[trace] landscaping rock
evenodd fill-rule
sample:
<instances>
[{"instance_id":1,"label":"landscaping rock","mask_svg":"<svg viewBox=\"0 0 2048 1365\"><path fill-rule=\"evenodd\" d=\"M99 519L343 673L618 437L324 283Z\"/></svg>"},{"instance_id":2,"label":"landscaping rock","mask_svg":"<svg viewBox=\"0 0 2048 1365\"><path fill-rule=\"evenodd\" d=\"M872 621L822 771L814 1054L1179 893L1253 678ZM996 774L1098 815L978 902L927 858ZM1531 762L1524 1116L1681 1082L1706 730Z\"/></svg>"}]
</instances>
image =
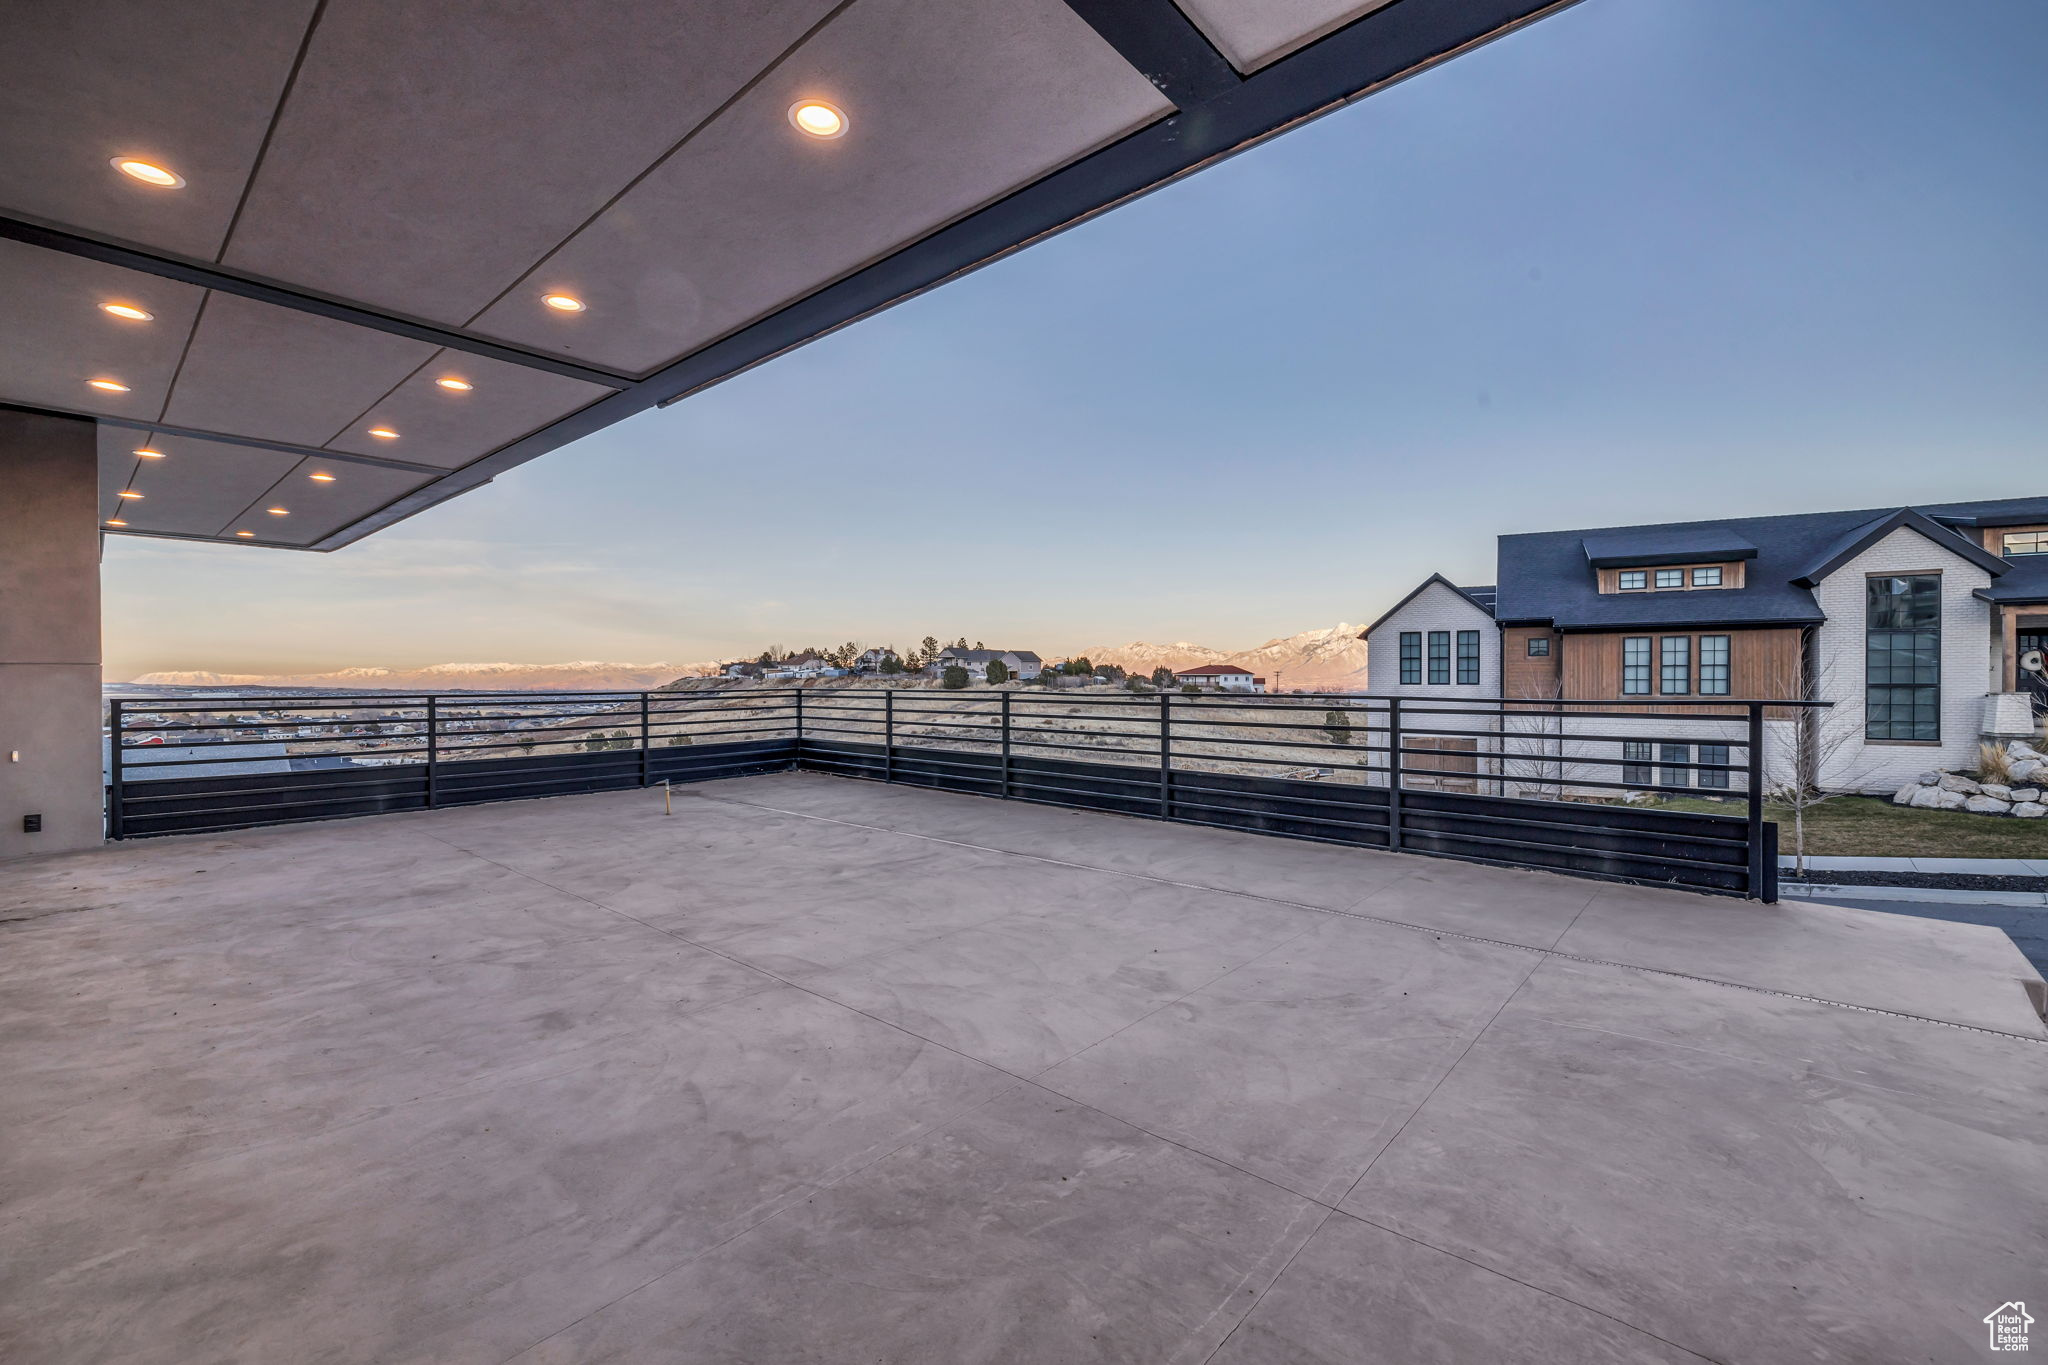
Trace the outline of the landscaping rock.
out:
<instances>
[{"instance_id":1,"label":"landscaping rock","mask_svg":"<svg viewBox=\"0 0 2048 1365\"><path fill-rule=\"evenodd\" d=\"M1892 805L1905 806L1911 804L1914 794L1927 789L1919 784L1910 784L1899 789L1891 798Z\"/></svg>"},{"instance_id":2,"label":"landscaping rock","mask_svg":"<svg viewBox=\"0 0 2048 1365\"><path fill-rule=\"evenodd\" d=\"M2011 810L2011 815L2022 818L2041 818L2048 815L2048 804L2038 802L2015 804Z\"/></svg>"},{"instance_id":3,"label":"landscaping rock","mask_svg":"<svg viewBox=\"0 0 2048 1365\"><path fill-rule=\"evenodd\" d=\"M1967 798L1963 793L1950 791L1940 787L1923 787L1916 792L1909 802L1912 807L1931 809L1956 809L1961 807Z\"/></svg>"},{"instance_id":4,"label":"landscaping rock","mask_svg":"<svg viewBox=\"0 0 2048 1365\"><path fill-rule=\"evenodd\" d=\"M2043 794L2041 790L2033 788L2018 788L2013 790L2012 799L2015 803L2038 802L2043 801Z\"/></svg>"},{"instance_id":5,"label":"landscaping rock","mask_svg":"<svg viewBox=\"0 0 2048 1365\"><path fill-rule=\"evenodd\" d=\"M1918 785L1927 786L1937 786L1940 782L1943 774L1936 770L1929 770L1921 773L1916 780Z\"/></svg>"},{"instance_id":6,"label":"landscaping rock","mask_svg":"<svg viewBox=\"0 0 2048 1365\"><path fill-rule=\"evenodd\" d=\"M2012 788L2003 785L1992 783L1983 783L1981 790L1981 795L2008 802L2012 800Z\"/></svg>"},{"instance_id":7,"label":"landscaping rock","mask_svg":"<svg viewBox=\"0 0 2048 1365\"><path fill-rule=\"evenodd\" d=\"M2009 767L2009 775L2015 783L2048 776L2048 762L2030 759L2012 762Z\"/></svg>"},{"instance_id":8,"label":"landscaping rock","mask_svg":"<svg viewBox=\"0 0 2048 1365\"><path fill-rule=\"evenodd\" d=\"M2002 815L2014 808L2011 802L1983 794L1975 794L1965 798L1963 808L1969 812L1990 815Z\"/></svg>"},{"instance_id":9,"label":"landscaping rock","mask_svg":"<svg viewBox=\"0 0 2048 1365\"><path fill-rule=\"evenodd\" d=\"M1940 788L1949 792L1965 794L1975 794L1981 790L1980 784L1972 779L1955 774L1943 774L1939 780Z\"/></svg>"},{"instance_id":10,"label":"landscaping rock","mask_svg":"<svg viewBox=\"0 0 2048 1365\"><path fill-rule=\"evenodd\" d=\"M2017 760L2048 761L2048 756L2028 743L2021 741L2012 741L2007 747L2007 756Z\"/></svg>"}]
</instances>

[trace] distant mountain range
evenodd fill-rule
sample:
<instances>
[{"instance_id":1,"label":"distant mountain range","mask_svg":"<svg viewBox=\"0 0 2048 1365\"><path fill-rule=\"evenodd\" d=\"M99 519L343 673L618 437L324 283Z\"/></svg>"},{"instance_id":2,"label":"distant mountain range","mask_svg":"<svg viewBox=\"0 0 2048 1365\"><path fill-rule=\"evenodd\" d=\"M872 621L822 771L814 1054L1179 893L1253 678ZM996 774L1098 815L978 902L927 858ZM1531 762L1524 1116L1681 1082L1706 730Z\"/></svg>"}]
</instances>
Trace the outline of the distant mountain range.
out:
<instances>
[{"instance_id":1,"label":"distant mountain range","mask_svg":"<svg viewBox=\"0 0 2048 1365\"><path fill-rule=\"evenodd\" d=\"M1115 663L1128 671L1149 673L1161 665L1177 670L1210 664L1233 664L1267 678L1269 684L1290 691L1363 690L1366 686L1367 644L1358 637L1361 627L1341 623L1335 626L1272 639L1252 649L1230 652L1185 641L1164 645L1136 642L1120 646L1095 646L1075 652L1095 663Z\"/></svg>"},{"instance_id":2,"label":"distant mountain range","mask_svg":"<svg viewBox=\"0 0 2048 1365\"><path fill-rule=\"evenodd\" d=\"M655 688L681 678L715 675L718 665L710 662L676 664L578 661L552 664L496 663L449 663L413 668L351 667L331 671L291 674L256 674L191 671L149 672L131 681L144 686L326 688L431 691L488 690L637 690ZM1240 665L1288 690L1359 690L1365 687L1366 646L1355 626L1342 625L1274 639L1252 649L1230 652L1186 641L1161 646L1137 641L1123 646L1096 646L1073 652L1096 663L1114 663L1134 672L1149 673L1160 665L1176 669L1216 663Z\"/></svg>"},{"instance_id":3,"label":"distant mountain range","mask_svg":"<svg viewBox=\"0 0 2048 1365\"><path fill-rule=\"evenodd\" d=\"M230 686L357 688L372 690L638 690L656 687L682 677L708 675L717 669L712 663L673 664L580 661L550 664L490 663L448 663L409 669L353 667L326 672L295 674L240 674L194 671L149 672L132 680L140 685L221 687Z\"/></svg>"}]
</instances>

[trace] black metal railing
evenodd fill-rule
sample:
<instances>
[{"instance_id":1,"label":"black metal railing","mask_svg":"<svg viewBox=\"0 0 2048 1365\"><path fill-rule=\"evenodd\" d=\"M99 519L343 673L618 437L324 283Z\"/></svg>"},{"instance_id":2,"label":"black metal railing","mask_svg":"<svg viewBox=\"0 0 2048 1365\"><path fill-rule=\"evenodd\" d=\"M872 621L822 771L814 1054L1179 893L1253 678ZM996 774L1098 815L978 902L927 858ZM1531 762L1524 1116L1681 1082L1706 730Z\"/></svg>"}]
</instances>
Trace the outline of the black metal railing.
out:
<instances>
[{"instance_id":1,"label":"black metal railing","mask_svg":"<svg viewBox=\"0 0 2048 1365\"><path fill-rule=\"evenodd\" d=\"M109 704L108 821L111 838L186 832L709 779L794 768L1322 841L1776 899L1775 827L1762 818L1776 724L1789 763L1791 716L1812 703L1740 699L1478 700L1293 693L1276 696L1037 687L957 690L826 685L646 692L120 699Z\"/></svg>"}]
</instances>

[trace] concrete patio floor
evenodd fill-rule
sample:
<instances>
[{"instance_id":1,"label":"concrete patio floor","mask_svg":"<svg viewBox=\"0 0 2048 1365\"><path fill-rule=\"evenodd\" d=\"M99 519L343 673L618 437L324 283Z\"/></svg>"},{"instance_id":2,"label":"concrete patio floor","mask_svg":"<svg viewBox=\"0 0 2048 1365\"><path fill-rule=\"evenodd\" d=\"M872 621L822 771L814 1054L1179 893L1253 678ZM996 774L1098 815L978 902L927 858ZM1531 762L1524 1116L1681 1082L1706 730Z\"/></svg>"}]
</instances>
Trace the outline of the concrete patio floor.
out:
<instances>
[{"instance_id":1,"label":"concrete patio floor","mask_svg":"<svg viewBox=\"0 0 2048 1365\"><path fill-rule=\"evenodd\" d=\"M2048 1046L2024 985L2035 973L1998 930L1813 904L1767 906L787 773L677 790L576 797L132 844L0 868L0 1361L42 1362L976 1362L1961 1361L1985 1358L1984 1315L2012 1298L2048 1304Z\"/></svg>"}]
</instances>

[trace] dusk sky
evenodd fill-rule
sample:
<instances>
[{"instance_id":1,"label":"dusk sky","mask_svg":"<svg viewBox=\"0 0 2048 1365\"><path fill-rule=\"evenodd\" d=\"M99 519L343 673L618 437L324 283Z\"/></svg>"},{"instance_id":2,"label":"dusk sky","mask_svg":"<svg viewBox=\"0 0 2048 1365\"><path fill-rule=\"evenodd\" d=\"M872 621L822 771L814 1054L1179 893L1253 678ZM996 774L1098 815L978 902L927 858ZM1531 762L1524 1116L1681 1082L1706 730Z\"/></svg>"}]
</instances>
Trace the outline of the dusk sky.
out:
<instances>
[{"instance_id":1,"label":"dusk sky","mask_svg":"<svg viewBox=\"0 0 2048 1365\"><path fill-rule=\"evenodd\" d=\"M174 668L260 673L453 661L692 661L844 639L905 644L928 633L1056 654L1090 643L1191 640L1226 648L1378 614L1431 572L1490 583L1500 532L2048 493L2048 7L2035 0L1587 0L1579 7L676 406L623 423L332 556L110 537L105 552L107 677Z\"/></svg>"}]
</instances>

